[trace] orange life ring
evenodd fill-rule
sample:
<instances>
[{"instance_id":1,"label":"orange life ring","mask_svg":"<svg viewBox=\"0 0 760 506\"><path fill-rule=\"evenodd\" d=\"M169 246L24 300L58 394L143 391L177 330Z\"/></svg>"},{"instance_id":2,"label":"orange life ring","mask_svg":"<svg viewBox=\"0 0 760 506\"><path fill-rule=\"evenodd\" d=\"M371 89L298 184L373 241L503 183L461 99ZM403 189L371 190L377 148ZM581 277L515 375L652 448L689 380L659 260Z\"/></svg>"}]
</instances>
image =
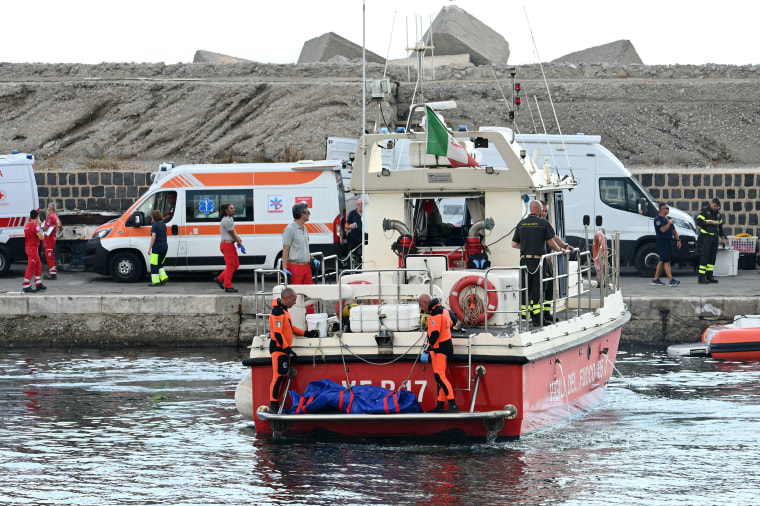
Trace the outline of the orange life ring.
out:
<instances>
[{"instance_id":1,"label":"orange life ring","mask_svg":"<svg viewBox=\"0 0 760 506\"><path fill-rule=\"evenodd\" d=\"M336 301L335 306L336 315L340 314L341 309L342 309L346 302L345 300L339 300L341 301ZM347 283L349 285L366 285L373 284L368 281L364 280L354 280ZM379 299L373 299L372 303L375 305L379 305L380 303Z\"/></svg>"},{"instance_id":2,"label":"orange life ring","mask_svg":"<svg viewBox=\"0 0 760 506\"><path fill-rule=\"evenodd\" d=\"M485 321L487 313L490 320L498 306L498 296L492 283L488 281L487 290L484 286L485 280L484 276L474 275L470 275L459 279L452 288L449 298L449 305L456 314L459 319L464 321L464 312L461 306L459 298L460 293L466 288L470 286L476 286L486 291L488 299L487 311L483 312L475 323L477 325L481 324Z\"/></svg>"},{"instance_id":3,"label":"orange life ring","mask_svg":"<svg viewBox=\"0 0 760 506\"><path fill-rule=\"evenodd\" d=\"M593 260L597 275L597 279L601 279L605 273L607 263L606 259L607 255L606 249L606 239L604 235L600 230L594 235L593 248Z\"/></svg>"}]
</instances>

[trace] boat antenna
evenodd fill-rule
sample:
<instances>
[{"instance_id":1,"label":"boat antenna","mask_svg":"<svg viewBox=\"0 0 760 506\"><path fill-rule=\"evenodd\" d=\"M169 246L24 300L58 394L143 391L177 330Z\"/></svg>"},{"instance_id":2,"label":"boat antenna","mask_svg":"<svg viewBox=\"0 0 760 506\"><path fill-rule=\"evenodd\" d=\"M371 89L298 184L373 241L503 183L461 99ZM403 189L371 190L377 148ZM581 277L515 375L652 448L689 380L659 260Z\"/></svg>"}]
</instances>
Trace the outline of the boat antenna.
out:
<instances>
[{"instance_id":1,"label":"boat antenna","mask_svg":"<svg viewBox=\"0 0 760 506\"><path fill-rule=\"evenodd\" d=\"M552 163L555 168L555 172L557 173L558 178L560 177L555 157L554 152L551 148L551 144L548 136L546 141L547 147L552 159ZM536 103L537 110L544 134L548 134L540 109L536 95L534 95L534 99ZM568 164L569 166L569 159ZM564 147L564 141L563 144Z\"/></svg>"},{"instance_id":2,"label":"boat antenna","mask_svg":"<svg viewBox=\"0 0 760 506\"><path fill-rule=\"evenodd\" d=\"M510 67L509 72L512 83L512 101L513 109L509 109L509 118L511 122L512 128L512 138L511 143L514 143L515 139L515 128L516 130L515 115L517 110L521 102L519 95L521 89L521 85L515 82L516 71L516 67Z\"/></svg>"},{"instance_id":3,"label":"boat antenna","mask_svg":"<svg viewBox=\"0 0 760 506\"><path fill-rule=\"evenodd\" d=\"M394 12L391 29L391 33L389 39L389 44L388 49L386 55L385 68L384 66L383 78L385 78L387 73L388 63L392 41L395 24L396 11L394 11Z\"/></svg>"},{"instance_id":4,"label":"boat antenna","mask_svg":"<svg viewBox=\"0 0 760 506\"><path fill-rule=\"evenodd\" d=\"M407 81L411 81L410 66L410 54L411 53L407 52ZM405 47L409 47L409 34L408 19L408 15L405 19L406 23L406 42Z\"/></svg>"},{"instance_id":5,"label":"boat antenna","mask_svg":"<svg viewBox=\"0 0 760 506\"><path fill-rule=\"evenodd\" d=\"M548 84L544 69L538 50L528 16L526 7L524 5L523 8L531 38L532 43L541 72L545 87L554 116L560 138L563 148L570 173L571 179L575 180L572 168L567 150L565 145L556 111ZM541 119L545 131L545 125Z\"/></svg>"},{"instance_id":6,"label":"boat antenna","mask_svg":"<svg viewBox=\"0 0 760 506\"><path fill-rule=\"evenodd\" d=\"M362 194L360 198L364 198L366 191L367 159L366 128L366 0L363 0L362 5L362 116L361 135L362 165ZM362 216L362 230L366 230L366 221L369 214L369 209L364 209ZM365 241L361 240L361 249L362 259L366 258L365 253Z\"/></svg>"},{"instance_id":7,"label":"boat antenna","mask_svg":"<svg viewBox=\"0 0 760 506\"><path fill-rule=\"evenodd\" d=\"M431 48L431 58L432 78L435 82L435 63L434 54L433 31L433 20L432 15L429 15L429 32L428 43Z\"/></svg>"}]
</instances>

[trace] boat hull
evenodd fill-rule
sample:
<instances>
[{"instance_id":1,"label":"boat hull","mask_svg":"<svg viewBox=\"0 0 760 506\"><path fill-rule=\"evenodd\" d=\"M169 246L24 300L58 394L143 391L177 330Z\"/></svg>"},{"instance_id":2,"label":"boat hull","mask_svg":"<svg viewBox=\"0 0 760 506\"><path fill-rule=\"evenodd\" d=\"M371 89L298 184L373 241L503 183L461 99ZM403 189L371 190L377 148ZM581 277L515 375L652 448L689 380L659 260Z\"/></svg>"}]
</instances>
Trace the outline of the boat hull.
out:
<instances>
[{"instance_id":1,"label":"boat hull","mask_svg":"<svg viewBox=\"0 0 760 506\"><path fill-rule=\"evenodd\" d=\"M451 370L450 379L455 391L455 399L462 412L484 413L515 409L515 416L473 418L452 416L444 418L431 414L420 414L410 420L388 415L387 420L366 419L359 416L347 419L346 415L312 420L293 415L286 415L274 421L258 415L257 410L268 411L272 368L270 363L263 359L253 360L249 371L237 387L236 400L239 411L246 417L253 419L258 433L313 437L325 434L353 437L423 437L513 439L569 416L598 402L612 373L623 322L619 325L588 339L534 358L496 354L482 355L455 355L450 362ZM330 379L344 385L371 384L392 390L400 387L405 381L426 412L436 405L437 391L431 365L415 361L416 356L389 356L360 360L337 356L317 357L300 357L295 364L296 374L291 380L289 389L301 393L312 380Z\"/></svg>"},{"instance_id":2,"label":"boat hull","mask_svg":"<svg viewBox=\"0 0 760 506\"><path fill-rule=\"evenodd\" d=\"M760 360L760 328L756 327L748 328L722 328L717 330L709 341L710 353L713 358L724 360L743 361L751 361Z\"/></svg>"}]
</instances>

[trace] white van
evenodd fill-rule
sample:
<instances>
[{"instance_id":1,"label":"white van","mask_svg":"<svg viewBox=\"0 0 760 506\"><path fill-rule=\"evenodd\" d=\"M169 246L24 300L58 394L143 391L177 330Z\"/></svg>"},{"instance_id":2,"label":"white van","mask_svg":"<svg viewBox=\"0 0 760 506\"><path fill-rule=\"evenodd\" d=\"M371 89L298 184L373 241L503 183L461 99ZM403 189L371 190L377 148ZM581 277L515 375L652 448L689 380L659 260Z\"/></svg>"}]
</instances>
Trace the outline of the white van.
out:
<instances>
[{"instance_id":1,"label":"white van","mask_svg":"<svg viewBox=\"0 0 760 506\"><path fill-rule=\"evenodd\" d=\"M598 229L620 232L621 264L634 266L641 275L653 277L659 259L653 222L659 210L657 202L639 183L617 157L601 144L601 137L597 135L559 135L517 134L514 139L525 149L525 157L533 157L539 167L546 163L546 170L559 172L563 177L570 176L569 165L578 184L574 190L556 194L553 209L558 215L554 223L565 223L567 229L556 231L571 244L586 249ZM695 265L698 261L696 228L693 217L671 206L670 216L682 241L682 248L672 247L672 258L674 263ZM402 170L411 166L408 142L398 141L395 145L382 151L382 166L390 170ZM478 140L477 131L469 131L471 154L484 166L504 166L505 162L495 149ZM345 152L354 152L359 141L353 140L353 151L348 139L330 138ZM481 127L481 131L503 131L511 136L511 129L503 127ZM456 217L447 217L446 222L456 224ZM412 152L412 158L424 156ZM438 160L438 164L446 164L445 160Z\"/></svg>"},{"instance_id":2,"label":"white van","mask_svg":"<svg viewBox=\"0 0 760 506\"><path fill-rule=\"evenodd\" d=\"M119 218L98 228L87 246L83 262L87 269L113 278L121 282L133 282L139 280L149 268L150 214L155 208L165 212L170 208L170 196L177 195L173 216L167 220L168 251L164 267L170 272L223 270L224 260L220 250L219 210L222 204L231 203L236 208L235 223L236 232L242 237L246 253L239 253L240 269L275 268L282 252L282 231L293 221L292 207L295 203L306 202L312 212L307 227L312 251L320 251L325 255L342 254L345 247L345 238L343 229L345 208L340 161L305 161L293 163L230 164L187 165L174 168L171 164L163 164L148 191Z\"/></svg>"},{"instance_id":3,"label":"white van","mask_svg":"<svg viewBox=\"0 0 760 506\"><path fill-rule=\"evenodd\" d=\"M28 223L30 211L39 207L38 198L38 191L33 171L34 155L15 152L8 155L0 155L0 275L6 274L14 261L26 261L24 227Z\"/></svg>"},{"instance_id":4,"label":"white van","mask_svg":"<svg viewBox=\"0 0 760 506\"><path fill-rule=\"evenodd\" d=\"M592 238L597 229L620 232L621 263L634 266L641 275L652 277L659 259L653 222L659 211L659 205L616 156L601 144L601 137L597 135L537 135L516 135L515 139L541 167L545 162L549 171L558 170L563 177L570 175L569 165L579 185L573 190L563 192L567 242L576 246L585 247L587 239L585 225L588 224L588 237ZM669 216L673 221L682 242L680 250L673 242L672 257L674 263L692 264L698 260L695 223L690 215L671 206Z\"/></svg>"},{"instance_id":5,"label":"white van","mask_svg":"<svg viewBox=\"0 0 760 506\"><path fill-rule=\"evenodd\" d=\"M344 189L345 193L349 191L352 171L352 164L355 157L358 142L356 139L335 137L329 137L326 139L325 160L342 160L342 174Z\"/></svg>"}]
</instances>

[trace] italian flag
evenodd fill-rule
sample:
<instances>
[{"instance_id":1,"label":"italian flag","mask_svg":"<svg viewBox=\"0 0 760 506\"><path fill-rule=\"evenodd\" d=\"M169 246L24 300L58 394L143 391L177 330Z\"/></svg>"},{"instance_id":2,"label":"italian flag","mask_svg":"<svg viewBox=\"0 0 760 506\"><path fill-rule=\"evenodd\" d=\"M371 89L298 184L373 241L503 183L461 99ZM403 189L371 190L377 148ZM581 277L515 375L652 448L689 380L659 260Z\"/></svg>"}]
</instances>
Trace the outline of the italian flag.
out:
<instances>
[{"instance_id":1,"label":"italian flag","mask_svg":"<svg viewBox=\"0 0 760 506\"><path fill-rule=\"evenodd\" d=\"M427 143L426 153L441 156L445 156L449 161L452 167L481 167L451 135L431 108L426 105L426 117Z\"/></svg>"}]
</instances>

